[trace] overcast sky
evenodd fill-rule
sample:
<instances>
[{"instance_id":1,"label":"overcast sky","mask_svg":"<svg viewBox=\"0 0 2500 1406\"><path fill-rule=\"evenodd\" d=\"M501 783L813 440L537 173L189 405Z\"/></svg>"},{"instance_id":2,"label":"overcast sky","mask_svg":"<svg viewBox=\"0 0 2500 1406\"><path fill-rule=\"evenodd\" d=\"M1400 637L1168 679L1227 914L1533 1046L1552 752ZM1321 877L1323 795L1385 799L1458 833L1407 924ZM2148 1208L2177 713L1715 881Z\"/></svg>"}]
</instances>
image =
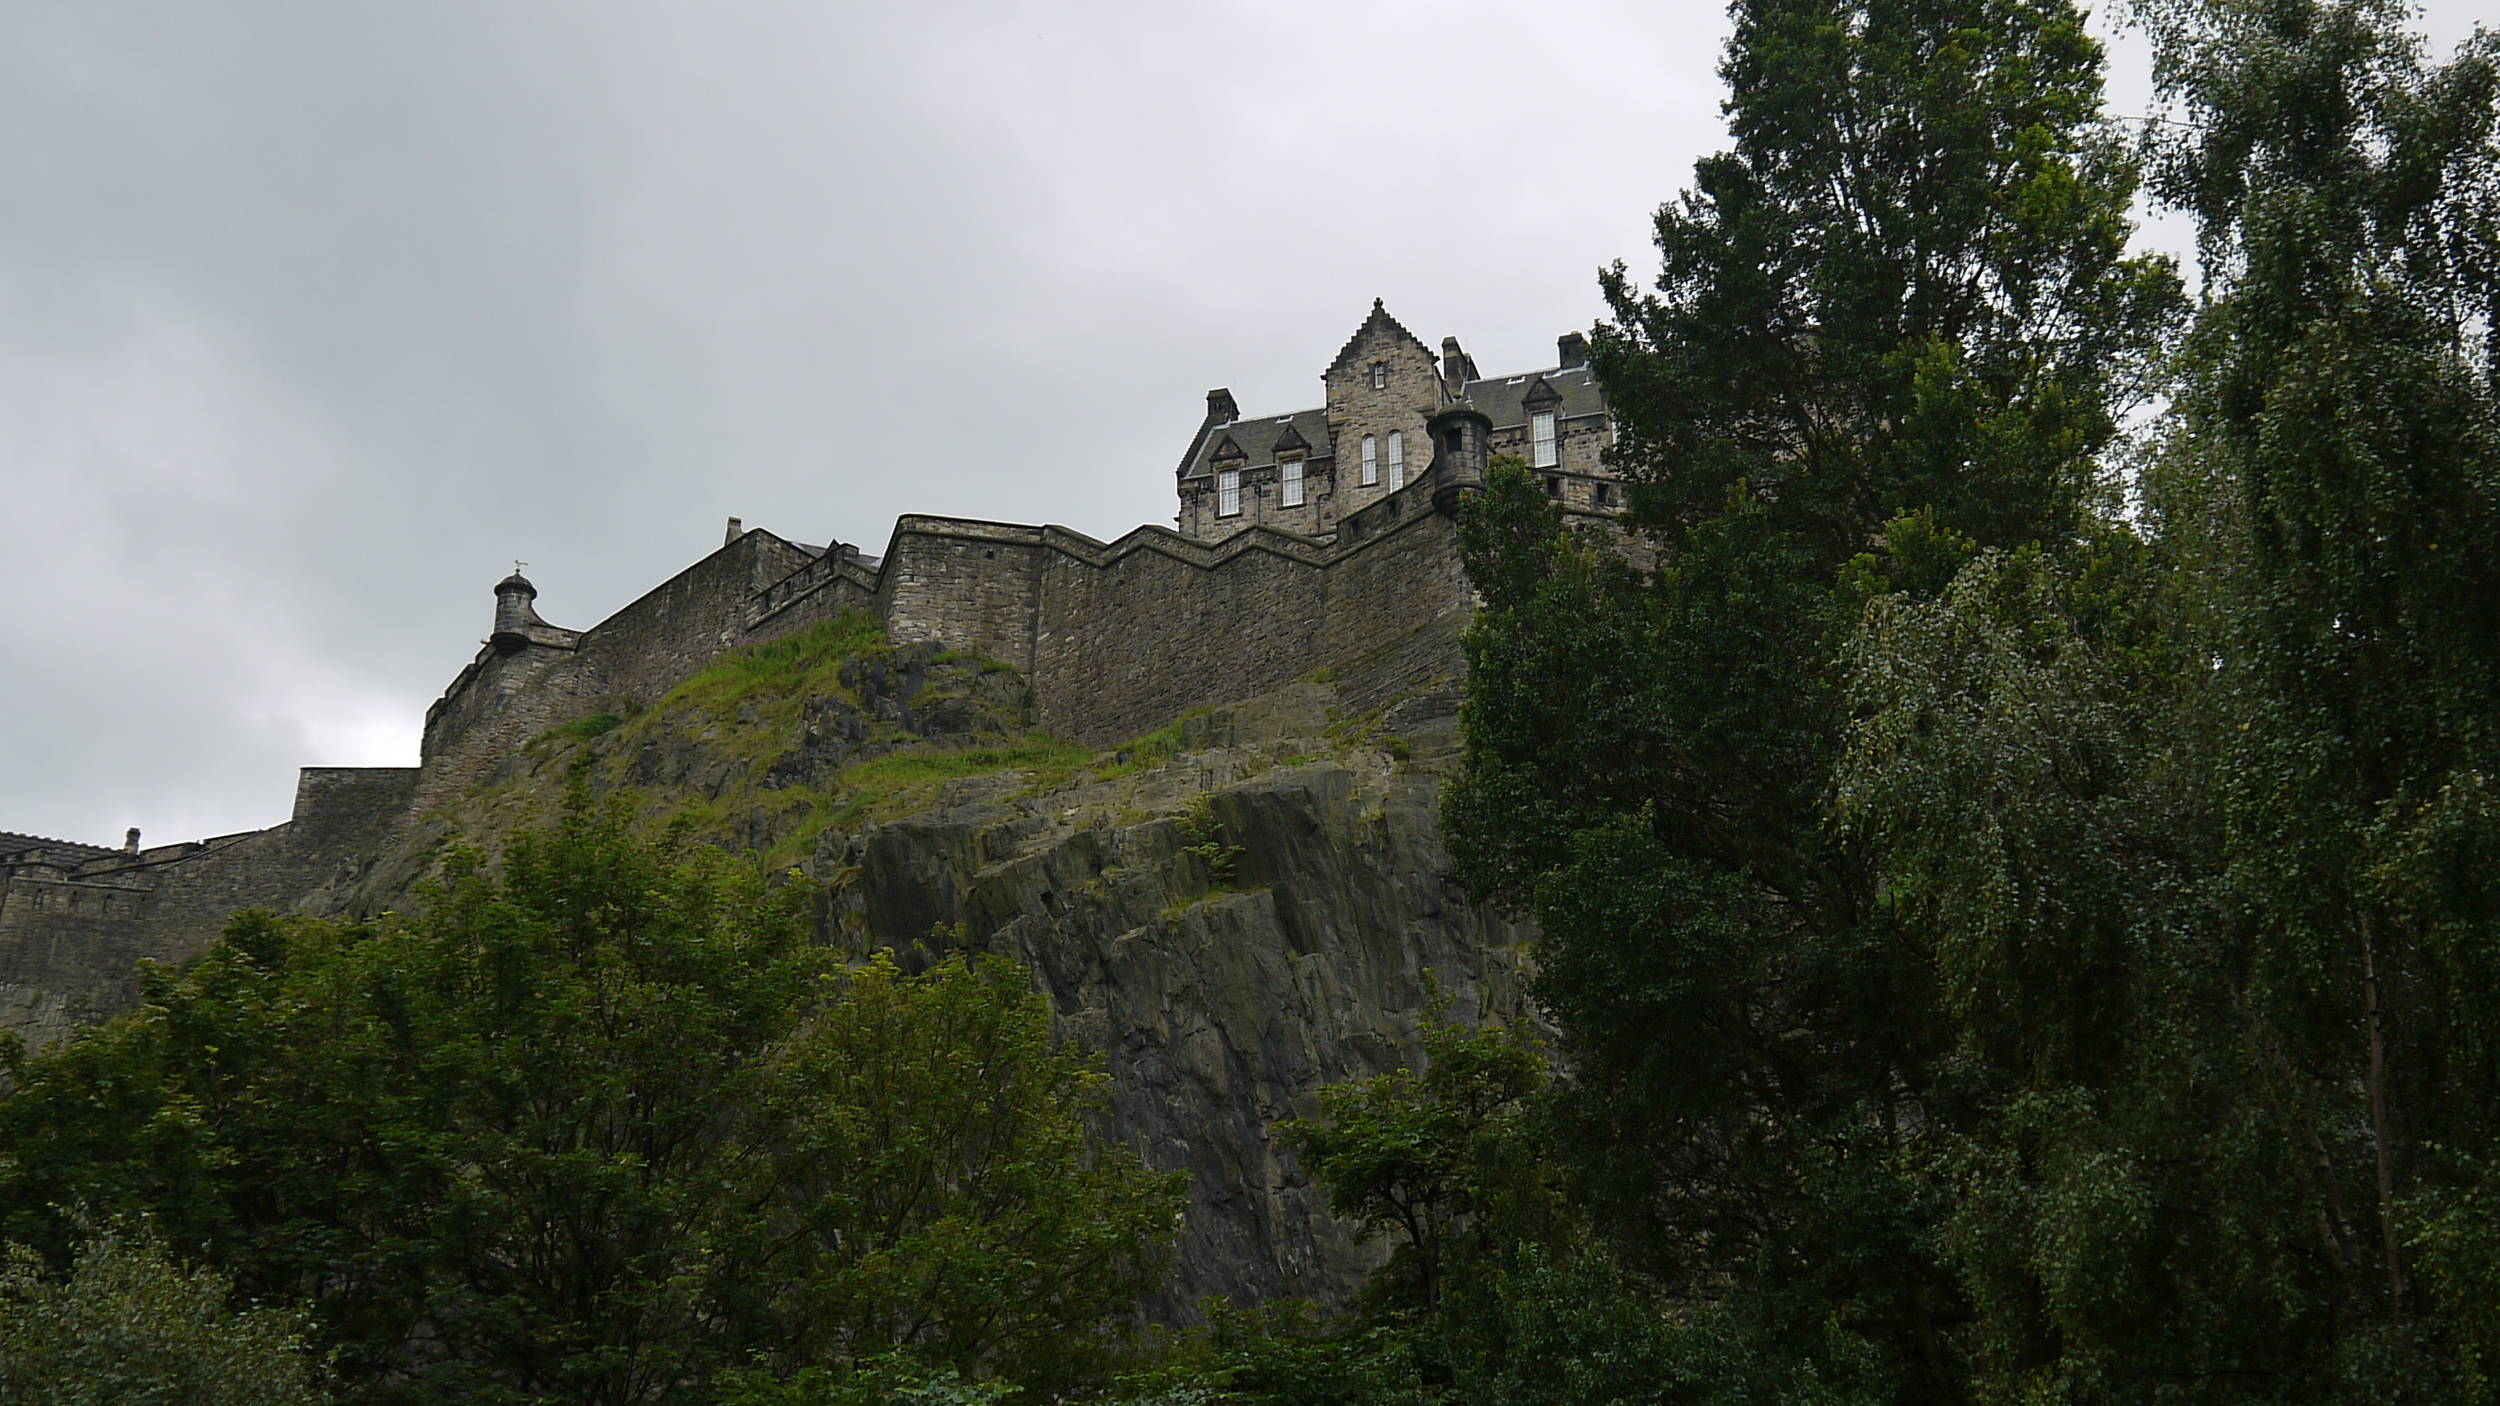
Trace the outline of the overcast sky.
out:
<instances>
[{"instance_id":1,"label":"overcast sky","mask_svg":"<svg viewBox=\"0 0 2500 1406\"><path fill-rule=\"evenodd\" d=\"M412 765L422 716L488 629L492 583L523 558L550 621L586 628L718 545L728 514L797 539L883 546L895 515L912 510L1068 525L1103 538L1172 515L1170 472L1218 384L1253 414L1319 403L1318 373L1376 296L1428 343L1454 333L1489 374L1551 364L1555 334L1597 320L1600 265L1650 266L1649 215L1723 139L1715 65L1728 25L1713 3L1545 3L767 2L401 3L9 0L0 15L0 539L0 828L112 844L133 824L157 844L283 821L299 765Z\"/></svg>"}]
</instances>

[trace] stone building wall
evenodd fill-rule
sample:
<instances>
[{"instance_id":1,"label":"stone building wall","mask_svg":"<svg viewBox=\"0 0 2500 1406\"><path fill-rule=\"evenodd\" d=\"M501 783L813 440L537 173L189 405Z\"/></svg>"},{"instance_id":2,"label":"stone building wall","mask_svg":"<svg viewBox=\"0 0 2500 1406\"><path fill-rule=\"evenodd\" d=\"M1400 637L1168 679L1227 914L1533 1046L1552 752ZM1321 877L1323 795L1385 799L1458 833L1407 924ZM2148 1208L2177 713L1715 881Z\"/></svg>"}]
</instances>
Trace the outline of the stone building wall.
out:
<instances>
[{"instance_id":1,"label":"stone building wall","mask_svg":"<svg viewBox=\"0 0 2500 1406\"><path fill-rule=\"evenodd\" d=\"M1339 470L1335 508L1340 521L1393 492L1389 435L1394 431L1402 435L1406 483L1414 483L1432 457L1424 424L1445 399L1441 369L1431 351L1377 307L1323 376ZM1369 487L1361 483L1361 442L1366 435L1373 436L1377 449L1378 483ZM1387 386L1375 389L1370 383L1375 363L1385 370Z\"/></svg>"}]
</instances>

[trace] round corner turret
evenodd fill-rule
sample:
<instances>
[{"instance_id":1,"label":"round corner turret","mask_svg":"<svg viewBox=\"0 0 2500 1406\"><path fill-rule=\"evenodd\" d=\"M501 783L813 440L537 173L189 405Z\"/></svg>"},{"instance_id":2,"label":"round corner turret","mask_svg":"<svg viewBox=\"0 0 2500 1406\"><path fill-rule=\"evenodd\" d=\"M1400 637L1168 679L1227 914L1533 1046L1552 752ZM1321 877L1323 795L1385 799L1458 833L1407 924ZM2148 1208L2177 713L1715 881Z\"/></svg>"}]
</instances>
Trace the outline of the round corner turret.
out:
<instances>
[{"instance_id":1,"label":"round corner turret","mask_svg":"<svg viewBox=\"0 0 2500 1406\"><path fill-rule=\"evenodd\" d=\"M1446 406L1427 421L1433 449L1431 469L1435 482L1433 501L1437 510L1454 516L1464 495L1483 491L1486 481L1492 425L1488 416L1468 403Z\"/></svg>"},{"instance_id":2,"label":"round corner turret","mask_svg":"<svg viewBox=\"0 0 2500 1406\"><path fill-rule=\"evenodd\" d=\"M544 624L537 614L532 603L537 595L534 585L516 571L495 586L496 603L493 632L489 641L497 650L508 653L521 649L530 642L530 627Z\"/></svg>"}]
</instances>

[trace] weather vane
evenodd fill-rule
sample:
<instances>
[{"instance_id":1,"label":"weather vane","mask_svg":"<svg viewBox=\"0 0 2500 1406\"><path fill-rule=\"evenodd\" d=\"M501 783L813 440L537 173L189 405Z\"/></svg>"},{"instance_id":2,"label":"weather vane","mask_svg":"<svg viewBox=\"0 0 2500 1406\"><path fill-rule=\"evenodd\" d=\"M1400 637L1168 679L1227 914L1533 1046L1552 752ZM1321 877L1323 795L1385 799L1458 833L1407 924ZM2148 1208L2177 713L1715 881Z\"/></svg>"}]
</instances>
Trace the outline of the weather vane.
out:
<instances>
[{"instance_id":1,"label":"weather vane","mask_svg":"<svg viewBox=\"0 0 2500 1406\"><path fill-rule=\"evenodd\" d=\"M519 559L515 559L513 564L514 568L514 574L519 575L527 564L526 562Z\"/></svg>"}]
</instances>

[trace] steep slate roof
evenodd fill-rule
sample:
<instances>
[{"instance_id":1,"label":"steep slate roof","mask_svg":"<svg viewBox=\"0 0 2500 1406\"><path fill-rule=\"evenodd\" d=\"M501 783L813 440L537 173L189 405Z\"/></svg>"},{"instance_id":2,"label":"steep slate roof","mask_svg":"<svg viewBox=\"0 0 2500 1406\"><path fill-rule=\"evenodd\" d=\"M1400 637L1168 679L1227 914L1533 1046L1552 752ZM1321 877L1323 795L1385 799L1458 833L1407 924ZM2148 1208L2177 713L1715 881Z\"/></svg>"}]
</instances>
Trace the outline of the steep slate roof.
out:
<instances>
[{"instance_id":1,"label":"steep slate roof","mask_svg":"<svg viewBox=\"0 0 2500 1406\"><path fill-rule=\"evenodd\" d=\"M1196 451L1184 464L1180 476L1183 480L1205 476L1211 472L1210 464L1225 444L1236 444L1245 455L1245 468L1274 463L1274 446L1288 434L1298 434L1308 447L1308 458L1326 458L1332 450L1324 406L1277 416L1247 417L1220 427L1220 433L1206 435Z\"/></svg>"},{"instance_id":2,"label":"steep slate roof","mask_svg":"<svg viewBox=\"0 0 2500 1406\"><path fill-rule=\"evenodd\" d=\"M1487 415L1496 429L1524 425L1528 417L1524 400L1540 382L1562 398L1556 412L1565 419L1605 412L1605 401L1589 366L1565 369L1553 368L1502 377L1479 378L1466 384L1462 398Z\"/></svg>"}]
</instances>

